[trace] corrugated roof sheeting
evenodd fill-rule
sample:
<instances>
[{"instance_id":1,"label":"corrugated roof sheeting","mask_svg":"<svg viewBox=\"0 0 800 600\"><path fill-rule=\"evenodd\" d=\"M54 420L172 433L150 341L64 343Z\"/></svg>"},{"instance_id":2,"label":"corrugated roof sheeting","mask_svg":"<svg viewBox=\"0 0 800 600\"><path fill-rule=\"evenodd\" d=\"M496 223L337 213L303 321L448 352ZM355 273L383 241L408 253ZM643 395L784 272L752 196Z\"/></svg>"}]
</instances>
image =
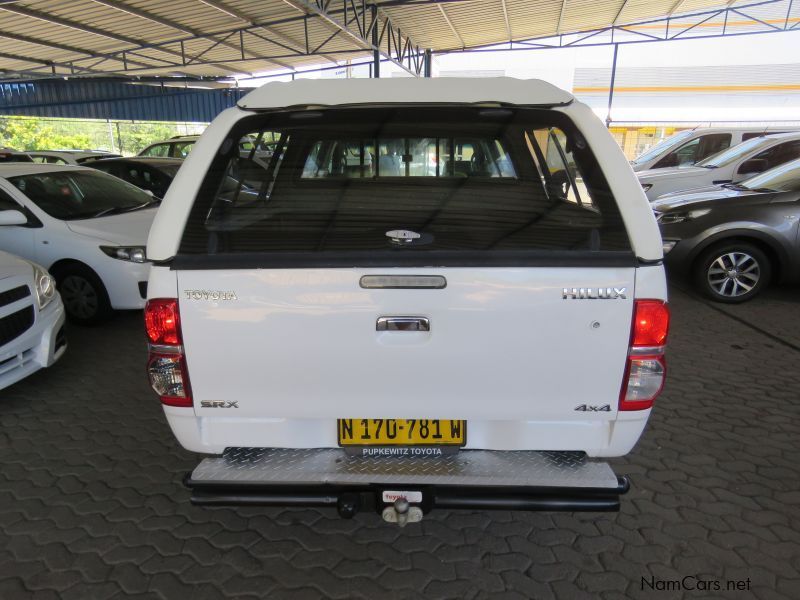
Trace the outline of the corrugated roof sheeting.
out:
<instances>
[{"instance_id":1,"label":"corrugated roof sheeting","mask_svg":"<svg viewBox=\"0 0 800 600\"><path fill-rule=\"evenodd\" d=\"M203 90L145 85L133 85L127 82L90 80L70 81L51 80L22 83L0 83L0 114L77 118L209 122L221 111L235 104L248 90L226 89Z\"/></svg>"},{"instance_id":2,"label":"corrugated roof sheeting","mask_svg":"<svg viewBox=\"0 0 800 600\"><path fill-rule=\"evenodd\" d=\"M22 0L0 3L0 73L95 76L105 74L221 77L233 74L296 69L367 56L367 48L344 33L334 35L337 27L313 15L315 3L298 0ZM604 27L727 6L732 3L722 0L467 0L461 1L413 0L374 0L380 10L421 48L442 51L516 41ZM789 0L775 0L747 10L760 20L779 19L778 12L785 12ZM753 30L769 30L771 26L744 19L731 26ZM331 0L326 10L334 11L343 7L342 0ZM698 30L710 31L721 26L713 20ZM750 5L757 0L738 0L733 6ZM361 0L351 0L348 10L362 6ZM386 39L382 40L381 49L387 51ZM332 13L335 19L342 19L341 13ZM313 56L315 49L325 55Z\"/></svg>"}]
</instances>

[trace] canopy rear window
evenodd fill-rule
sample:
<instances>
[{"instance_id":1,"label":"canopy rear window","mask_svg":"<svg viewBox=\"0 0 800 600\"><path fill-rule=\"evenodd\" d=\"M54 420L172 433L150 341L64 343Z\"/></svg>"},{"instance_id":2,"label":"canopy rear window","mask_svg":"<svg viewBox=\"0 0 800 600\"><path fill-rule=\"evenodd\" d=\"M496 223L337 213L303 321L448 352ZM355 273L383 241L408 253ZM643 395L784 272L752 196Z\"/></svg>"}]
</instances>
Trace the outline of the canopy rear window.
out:
<instances>
[{"instance_id":1,"label":"canopy rear window","mask_svg":"<svg viewBox=\"0 0 800 600\"><path fill-rule=\"evenodd\" d=\"M350 266L423 264L454 265L507 262L515 263L557 255L632 256L629 240L610 188L585 139L564 114L552 110L461 107L380 107L261 114L242 120L225 140L201 186L181 242L180 255L237 257L245 254L267 266L279 266L287 257L293 266ZM250 152L244 152L237 140L252 140Z\"/></svg>"}]
</instances>

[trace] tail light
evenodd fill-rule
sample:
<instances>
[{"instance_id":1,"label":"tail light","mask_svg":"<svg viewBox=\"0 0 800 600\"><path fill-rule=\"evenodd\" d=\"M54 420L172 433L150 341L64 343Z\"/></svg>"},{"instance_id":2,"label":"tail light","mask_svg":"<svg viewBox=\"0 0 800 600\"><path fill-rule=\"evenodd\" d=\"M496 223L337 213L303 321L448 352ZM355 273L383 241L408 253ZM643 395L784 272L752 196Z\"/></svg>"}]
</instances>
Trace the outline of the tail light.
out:
<instances>
[{"instance_id":1,"label":"tail light","mask_svg":"<svg viewBox=\"0 0 800 600\"><path fill-rule=\"evenodd\" d=\"M664 353L669 327L669 310L666 303L660 300L635 300L630 346L619 404L619 411L645 410L652 407L654 401L663 388L666 374L666 365Z\"/></svg>"},{"instance_id":2,"label":"tail light","mask_svg":"<svg viewBox=\"0 0 800 600\"><path fill-rule=\"evenodd\" d=\"M162 403L169 406L189 407L193 405L186 361L183 352L179 310L177 299L161 299L149 299L145 308L145 326L148 338L148 353L147 370L151 386L160 397Z\"/></svg>"}]
</instances>

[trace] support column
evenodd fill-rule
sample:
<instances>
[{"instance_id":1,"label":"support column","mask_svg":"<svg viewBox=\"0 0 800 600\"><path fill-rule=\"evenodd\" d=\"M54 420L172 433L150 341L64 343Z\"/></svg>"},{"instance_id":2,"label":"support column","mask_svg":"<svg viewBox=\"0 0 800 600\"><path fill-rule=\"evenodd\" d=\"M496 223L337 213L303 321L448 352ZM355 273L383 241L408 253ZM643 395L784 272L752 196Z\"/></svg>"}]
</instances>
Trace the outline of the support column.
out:
<instances>
[{"instance_id":1,"label":"support column","mask_svg":"<svg viewBox=\"0 0 800 600\"><path fill-rule=\"evenodd\" d=\"M612 106L615 82L616 71L618 51L619 44L615 42L613 56L611 76L610 82L608 102L606 122L607 129L609 128L611 123L611 110Z\"/></svg>"},{"instance_id":2,"label":"support column","mask_svg":"<svg viewBox=\"0 0 800 600\"><path fill-rule=\"evenodd\" d=\"M432 76L432 49L426 49L424 57L424 77L429 78Z\"/></svg>"},{"instance_id":3,"label":"support column","mask_svg":"<svg viewBox=\"0 0 800 600\"><path fill-rule=\"evenodd\" d=\"M378 6L373 4L371 7L371 14L373 26L372 27L372 44L375 49L373 52L373 56L372 77L376 78L380 78L380 53L378 49L379 45L378 16Z\"/></svg>"}]
</instances>

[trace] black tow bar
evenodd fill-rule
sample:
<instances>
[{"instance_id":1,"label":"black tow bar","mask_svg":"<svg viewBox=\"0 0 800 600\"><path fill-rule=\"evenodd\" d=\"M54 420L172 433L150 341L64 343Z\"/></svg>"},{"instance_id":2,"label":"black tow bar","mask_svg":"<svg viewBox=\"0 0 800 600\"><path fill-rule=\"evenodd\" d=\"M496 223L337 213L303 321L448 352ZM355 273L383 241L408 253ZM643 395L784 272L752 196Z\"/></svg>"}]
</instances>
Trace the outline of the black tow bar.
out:
<instances>
[{"instance_id":1,"label":"black tow bar","mask_svg":"<svg viewBox=\"0 0 800 600\"><path fill-rule=\"evenodd\" d=\"M518 487L505 488L458 486L415 486L406 484L388 485L316 485L214 484L191 480L191 474L187 474L183 483L192 490L191 501L193 505L213 507L218 506L335 507L340 517L348 519L363 511L376 512L389 522L413 522L435 508L454 509L580 512L614 512L619 510L621 496L629 490L631 481L625 476L617 477L616 488ZM385 490L406 490L406 496L402 492L393 492L392 500L384 501ZM407 502L409 494L422 498L420 502Z\"/></svg>"}]
</instances>

